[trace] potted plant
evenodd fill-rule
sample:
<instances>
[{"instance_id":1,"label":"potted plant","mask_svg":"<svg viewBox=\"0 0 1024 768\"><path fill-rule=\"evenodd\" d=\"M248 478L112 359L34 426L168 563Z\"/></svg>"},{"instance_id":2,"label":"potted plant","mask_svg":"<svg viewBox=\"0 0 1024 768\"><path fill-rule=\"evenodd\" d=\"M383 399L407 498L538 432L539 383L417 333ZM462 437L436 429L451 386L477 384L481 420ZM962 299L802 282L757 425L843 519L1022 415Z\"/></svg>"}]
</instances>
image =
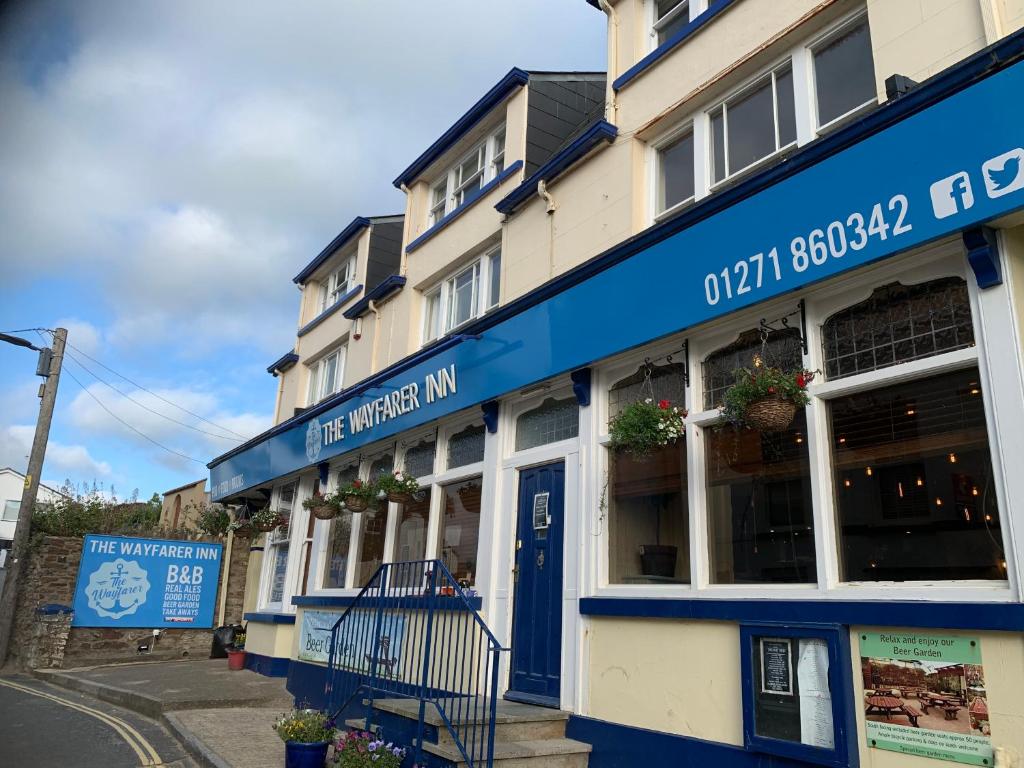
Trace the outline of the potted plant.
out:
<instances>
[{"instance_id":1,"label":"potted plant","mask_svg":"<svg viewBox=\"0 0 1024 768\"><path fill-rule=\"evenodd\" d=\"M815 376L814 372L803 370L785 371L775 367L755 366L755 370L742 368L735 371L735 382L725 393L723 411L728 420L737 425L744 426L763 432L784 432L791 424L798 408L806 406L810 399L805 389Z\"/></svg>"},{"instance_id":2,"label":"potted plant","mask_svg":"<svg viewBox=\"0 0 1024 768\"><path fill-rule=\"evenodd\" d=\"M266 533L273 530L284 523L284 518L278 511L265 507L252 513L248 521L255 530Z\"/></svg>"},{"instance_id":3,"label":"potted plant","mask_svg":"<svg viewBox=\"0 0 1024 768\"><path fill-rule=\"evenodd\" d=\"M286 745L286 768L323 768L326 758L328 748L336 733L334 723L326 713L311 709L296 709L289 713L282 715L274 725L274 729Z\"/></svg>"},{"instance_id":4,"label":"potted plant","mask_svg":"<svg viewBox=\"0 0 1024 768\"><path fill-rule=\"evenodd\" d=\"M674 443L685 436L684 421L687 415L687 410L672 405L670 401L662 399L656 403L651 397L627 404L623 410L609 421L609 431L612 449L627 453L635 460L644 460L655 450Z\"/></svg>"},{"instance_id":5,"label":"potted plant","mask_svg":"<svg viewBox=\"0 0 1024 768\"><path fill-rule=\"evenodd\" d=\"M333 519L340 511L341 501L337 494L331 494L326 496L318 492L311 497L303 501L303 507L311 512L312 515L318 519L325 520Z\"/></svg>"},{"instance_id":6,"label":"potted plant","mask_svg":"<svg viewBox=\"0 0 1024 768\"><path fill-rule=\"evenodd\" d=\"M367 509L370 503L376 497L376 492L371 483L366 483L357 478L353 480L347 485L340 488L336 495L342 499L344 506L353 512L361 512Z\"/></svg>"},{"instance_id":7,"label":"potted plant","mask_svg":"<svg viewBox=\"0 0 1024 768\"><path fill-rule=\"evenodd\" d=\"M246 634L244 631L235 634L232 645L225 649L228 655L228 668L232 671L242 671L245 667L245 661L246 655L245 648Z\"/></svg>"},{"instance_id":8,"label":"potted plant","mask_svg":"<svg viewBox=\"0 0 1024 768\"><path fill-rule=\"evenodd\" d=\"M405 749L397 747L391 742L385 743L380 737L368 732L354 730L346 733L335 743L334 762L335 768L400 768L406 753Z\"/></svg>"},{"instance_id":9,"label":"potted plant","mask_svg":"<svg viewBox=\"0 0 1024 768\"><path fill-rule=\"evenodd\" d=\"M419 490L419 484L416 479L404 474L400 471L396 471L390 474L382 474L377 482L378 493L383 493L390 502L402 504L408 503Z\"/></svg>"}]
</instances>

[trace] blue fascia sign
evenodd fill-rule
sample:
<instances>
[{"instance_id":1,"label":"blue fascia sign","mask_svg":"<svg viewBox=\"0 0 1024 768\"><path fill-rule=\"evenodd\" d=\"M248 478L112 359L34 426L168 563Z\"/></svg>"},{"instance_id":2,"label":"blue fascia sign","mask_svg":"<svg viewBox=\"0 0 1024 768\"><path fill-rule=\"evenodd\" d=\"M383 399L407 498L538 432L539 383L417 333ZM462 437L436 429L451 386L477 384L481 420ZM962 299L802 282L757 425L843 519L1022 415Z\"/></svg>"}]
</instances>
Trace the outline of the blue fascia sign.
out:
<instances>
[{"instance_id":1,"label":"blue fascia sign","mask_svg":"<svg viewBox=\"0 0 1024 768\"><path fill-rule=\"evenodd\" d=\"M213 498L220 499L438 418L638 346L986 222L1024 207L1024 78L1024 63L1015 63L730 206L679 231L492 326L328 410L211 464ZM439 380L446 371L444 397L423 398L426 380ZM369 407L373 418L358 417L360 429L353 429L353 415ZM414 404L408 389L415 384L421 392ZM391 403L386 419L382 399Z\"/></svg>"},{"instance_id":2,"label":"blue fascia sign","mask_svg":"<svg viewBox=\"0 0 1024 768\"><path fill-rule=\"evenodd\" d=\"M73 626L85 627L158 628L211 628L217 596L223 545L191 541L160 540L98 535L87 535L84 540L82 558L75 592Z\"/></svg>"}]
</instances>

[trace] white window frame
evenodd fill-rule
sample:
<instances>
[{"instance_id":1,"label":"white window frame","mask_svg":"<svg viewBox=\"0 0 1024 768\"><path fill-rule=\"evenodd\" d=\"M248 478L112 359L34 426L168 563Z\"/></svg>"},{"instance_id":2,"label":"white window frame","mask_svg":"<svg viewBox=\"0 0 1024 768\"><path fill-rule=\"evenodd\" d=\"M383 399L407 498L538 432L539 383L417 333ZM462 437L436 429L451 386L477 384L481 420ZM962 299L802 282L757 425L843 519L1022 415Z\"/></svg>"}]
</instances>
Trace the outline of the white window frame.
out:
<instances>
[{"instance_id":1,"label":"white window frame","mask_svg":"<svg viewBox=\"0 0 1024 768\"><path fill-rule=\"evenodd\" d=\"M319 291L318 314L321 314L336 304L341 298L355 287L356 275L356 254L352 253L347 257L320 282Z\"/></svg>"},{"instance_id":2,"label":"white window frame","mask_svg":"<svg viewBox=\"0 0 1024 768\"><path fill-rule=\"evenodd\" d=\"M343 344L307 364L308 372L307 406L312 406L339 392L343 386L344 377L347 354L347 344ZM335 369L335 380L328 388L325 378L327 370L327 362L332 358L337 358L337 363Z\"/></svg>"},{"instance_id":3,"label":"white window frame","mask_svg":"<svg viewBox=\"0 0 1024 768\"><path fill-rule=\"evenodd\" d=\"M810 77L811 114L817 135L828 133L863 112L874 107L878 104L877 94L873 93L868 100L823 124L818 123L818 87L814 63L815 54L854 27L863 23L868 25L869 37L871 31L866 9L861 9L846 17L812 40L805 45L808 56L808 69ZM872 65L875 53L872 49Z\"/></svg>"},{"instance_id":4,"label":"white window frame","mask_svg":"<svg viewBox=\"0 0 1024 768\"><path fill-rule=\"evenodd\" d=\"M302 548L296 545L295 529L304 524L297 514L303 509L301 491L305 484L300 477L294 476L278 482L273 488L270 509L281 509L281 491L290 484L294 486L287 530L281 536L282 528L277 528L264 535L264 553L258 604L261 610L274 613L294 613L294 607L291 603L291 599L294 594L295 573L298 561L297 552ZM286 540L289 546L281 601L271 601L271 595L274 566L278 545ZM299 540L304 535L300 531Z\"/></svg>"},{"instance_id":5,"label":"white window frame","mask_svg":"<svg viewBox=\"0 0 1024 768\"><path fill-rule=\"evenodd\" d=\"M690 584L610 584L610 539L608 525L610 510L610 468L608 459L611 441L608 426L610 415L609 393L612 387L624 378L634 374L647 358L656 360L672 353L674 362L686 363L679 352L681 338L651 345L612 360L598 370L592 381L592 393L601 393L592 399L598 407L594 409L599 416L595 432L598 449L595 453L597 475L600 479L600 491L604 496L606 508L595 512L594 526L598 549L594 562L600 594L627 597L673 597L683 594L691 596L696 590L696 563L694 559L693 522L694 510L688 505ZM692 388L688 386L685 390L686 402L681 407L692 408ZM691 503L688 492L687 503Z\"/></svg>"},{"instance_id":6,"label":"white window frame","mask_svg":"<svg viewBox=\"0 0 1024 768\"><path fill-rule=\"evenodd\" d=\"M685 14L689 22L696 18L694 13L698 0L680 0L674 8L659 19L657 15L657 0L650 0L647 4L647 27L649 31L649 50L654 50L664 43L659 43L659 36L662 29Z\"/></svg>"},{"instance_id":7,"label":"white window frame","mask_svg":"<svg viewBox=\"0 0 1024 768\"><path fill-rule=\"evenodd\" d=\"M649 175L651 182L649 193L654 214L652 221L656 222L670 217L678 211L684 209L695 201L700 191L698 161L698 135L695 123L690 119L679 124L650 142L651 173ZM686 134L691 134L693 138L694 152L694 194L689 197L662 210L658 211L659 193L662 170L662 151Z\"/></svg>"},{"instance_id":8,"label":"white window frame","mask_svg":"<svg viewBox=\"0 0 1024 768\"><path fill-rule=\"evenodd\" d=\"M9 499L4 501L4 507L2 511L2 516L0 516L0 521L12 523L17 523L20 509L20 499ZM14 511L14 516L10 518L7 515L7 509L10 505Z\"/></svg>"},{"instance_id":9,"label":"white window frame","mask_svg":"<svg viewBox=\"0 0 1024 768\"><path fill-rule=\"evenodd\" d=\"M450 469L446 469L448 441L468 426L483 424L476 414L471 416L461 415L447 421L437 429L433 473L418 478L422 487L431 490L430 517L426 541L426 559L432 559L431 554L437 551L441 528L441 518L443 510L443 486L479 477L485 483L485 460ZM355 513L353 517L346 577L344 588L325 587L330 525L328 521L318 521L314 533L313 551L317 560L311 564L311 573L315 574L310 594L349 596L359 593L360 588L355 582L357 553L354 548L361 543L362 513ZM372 453L358 457L347 455L330 464L329 492L337 491L337 474L343 468L358 460L361 479L367 480L371 463L388 451L393 451L396 458L396 467L404 465L405 455L408 449L435 432L421 430L400 437L397 443L374 447ZM392 515L392 505L387 503L388 529L385 539L385 562L393 562L393 555L397 540L397 511ZM481 520L477 561L479 565L482 554L488 552L491 543L485 539L484 521ZM478 564L477 590L481 581L486 575Z\"/></svg>"},{"instance_id":10,"label":"white window frame","mask_svg":"<svg viewBox=\"0 0 1024 768\"><path fill-rule=\"evenodd\" d=\"M708 140L707 148L711 187L715 188L727 184L732 180L768 162L788 149L798 145L799 130L791 142L782 145L779 129L779 106L777 84L778 75L784 70L789 69L794 91L794 125L797 121L795 97L797 88L796 72L791 57L787 57L758 76L746 82L744 86L730 93L726 98L718 100L704 112L709 126L707 134ZM770 80L773 101L774 151L738 169L732 169L729 162L729 103L734 102L764 87L766 80ZM724 160L726 165L726 173L721 180L715 180L713 173L714 141L713 131L710 126L712 114L722 109L724 146L722 147Z\"/></svg>"},{"instance_id":11,"label":"white window frame","mask_svg":"<svg viewBox=\"0 0 1024 768\"><path fill-rule=\"evenodd\" d=\"M477 155L481 162L479 168L472 175L472 179L480 179L479 187L482 187L495 178L504 170L507 145L506 127L504 122L494 129L482 140L478 142L432 182L429 189L428 227L438 224L445 216L464 204L465 194L469 182L458 177L463 164ZM436 198L436 192L441 189L443 183L445 191L442 208L441 201Z\"/></svg>"},{"instance_id":12,"label":"white window frame","mask_svg":"<svg viewBox=\"0 0 1024 768\"><path fill-rule=\"evenodd\" d=\"M424 344L429 343L480 317L500 304L500 275L501 247L500 243L487 249L477 258L450 273L446 277L426 291L423 296L422 339ZM475 274L471 298L472 312L466 320L455 323L455 281L471 271ZM496 300L492 300L490 283L497 263L499 294ZM437 316L432 310L436 300Z\"/></svg>"},{"instance_id":13,"label":"white window frame","mask_svg":"<svg viewBox=\"0 0 1024 768\"><path fill-rule=\"evenodd\" d=\"M985 302L997 307L1010 301L1003 288L981 292L962 255L962 243L947 240L832 280L800 295L806 299L809 352L802 361L808 369L822 369L821 326L828 317L867 298L877 287L896 281L911 285L953 275L964 278L969 290L975 335L975 346L835 380L818 380L808 388L812 400L807 408L808 442L817 581L810 584L712 584L710 578L710 551L703 430L722 421L720 410L691 411L686 422L691 578L691 585L609 585L607 513L601 514L597 505L606 470L606 452L598 450L590 464L592 509L582 522L592 528L589 577L584 594L609 597L743 599L921 600L931 602L1014 602L1018 593L1014 508L1007 500L1013 479L1007 469L1021 464L1021 449L1009 456L1007 445L1014 438L1011 427L997 423L994 403L1000 403L1000 417L1010 401L1015 414L1024 412L1024 405L1013 396L1020 378L994 376L990 371L993 347L998 364L1015 365L1016 353L1009 349L1015 342L991 327L987 334ZM840 541L836 513L831 445L829 435L828 400L852 394L974 366L978 366L983 390L994 481L1002 521L1001 530L1007 581L971 580L880 582L840 582ZM689 342L690 385L686 401L701 409L704 398L701 363L711 353L733 342L738 333L757 326L760 317L778 317L794 310L795 298L788 296L682 334L656 346L606 362L594 370L597 445L607 445L608 389L626 373L635 371L638 360L678 349L685 337Z\"/></svg>"},{"instance_id":14,"label":"white window frame","mask_svg":"<svg viewBox=\"0 0 1024 768\"><path fill-rule=\"evenodd\" d=\"M872 100L822 127L817 125L817 103L816 84L813 71L813 51L867 16L862 8L844 16L813 35L802 40L774 59L756 73L714 99L695 108L647 141L647 220L651 224L670 217L740 178L774 162L786 152L806 144L874 106L878 101ZM713 147L710 115L723 104L734 100L753 88L765 78L788 65L792 68L796 130L796 141L785 146L744 168L731 171L722 181L714 181L712 169ZM665 211L658 212L657 177L659 170L659 149L686 130L691 125L694 137L694 197ZM708 9L707 0L691 3L691 20ZM778 148L778 113L775 109L776 143Z\"/></svg>"}]
</instances>

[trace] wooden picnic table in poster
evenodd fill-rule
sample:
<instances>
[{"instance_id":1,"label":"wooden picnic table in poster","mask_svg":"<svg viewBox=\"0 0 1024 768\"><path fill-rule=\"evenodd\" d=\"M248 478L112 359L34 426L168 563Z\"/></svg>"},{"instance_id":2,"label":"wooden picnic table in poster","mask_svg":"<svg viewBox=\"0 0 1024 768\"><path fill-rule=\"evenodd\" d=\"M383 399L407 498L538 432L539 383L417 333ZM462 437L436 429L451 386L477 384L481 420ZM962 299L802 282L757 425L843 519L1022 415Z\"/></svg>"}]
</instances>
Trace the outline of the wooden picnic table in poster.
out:
<instances>
[{"instance_id":1,"label":"wooden picnic table in poster","mask_svg":"<svg viewBox=\"0 0 1024 768\"><path fill-rule=\"evenodd\" d=\"M903 703L899 698L891 696L873 696L867 698L867 705L866 714L871 714L872 710L876 710L884 715L887 719L891 719L892 715L903 711Z\"/></svg>"}]
</instances>

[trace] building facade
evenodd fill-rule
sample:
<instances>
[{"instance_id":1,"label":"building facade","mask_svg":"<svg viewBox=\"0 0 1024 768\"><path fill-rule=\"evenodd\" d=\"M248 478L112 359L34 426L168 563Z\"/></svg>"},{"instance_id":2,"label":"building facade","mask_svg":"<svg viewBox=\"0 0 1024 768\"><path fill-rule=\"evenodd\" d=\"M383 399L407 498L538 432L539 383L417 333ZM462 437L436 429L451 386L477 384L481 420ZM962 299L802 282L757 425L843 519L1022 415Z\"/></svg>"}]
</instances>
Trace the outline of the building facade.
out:
<instances>
[{"instance_id":1,"label":"building facade","mask_svg":"<svg viewBox=\"0 0 1024 768\"><path fill-rule=\"evenodd\" d=\"M159 523L161 527L180 529L198 530L199 517L209 503L210 498L206 488L206 477L182 486L171 489L162 494L161 513Z\"/></svg>"},{"instance_id":2,"label":"building facade","mask_svg":"<svg viewBox=\"0 0 1024 768\"><path fill-rule=\"evenodd\" d=\"M510 71L394 181L407 195L404 215L357 219L296 277L303 298L295 348L268 369L280 379L275 427L210 464L212 499L277 509L289 521L257 543L259 588L246 644L265 672L287 674L296 697L312 700L327 680L323 655L310 652L307 630L341 616L382 564L437 559L474 596L480 616L503 646L499 694L571 712L568 733L592 746L591 767L635 765L638 751L657 763L927 765L936 758L989 766L1024 753L1024 608L1020 588L1024 522L1024 379L1024 132L1024 4L1015 0L784 0L594 0L608 18L608 74ZM817 372L806 388L810 403L781 431L727 427L721 409L740 368ZM684 435L641 462L613 448L609 424L631 404L648 400L686 409ZM301 504L313 494L398 469L418 479L415 498L317 521Z\"/></svg>"},{"instance_id":3,"label":"building facade","mask_svg":"<svg viewBox=\"0 0 1024 768\"><path fill-rule=\"evenodd\" d=\"M0 468L0 500L3 504L2 515L0 519L0 568L4 567L7 553L11 548L17 526L21 500L25 486L25 475L9 467ZM60 496L60 492L40 483L37 493L37 499L40 503L53 501Z\"/></svg>"}]
</instances>

